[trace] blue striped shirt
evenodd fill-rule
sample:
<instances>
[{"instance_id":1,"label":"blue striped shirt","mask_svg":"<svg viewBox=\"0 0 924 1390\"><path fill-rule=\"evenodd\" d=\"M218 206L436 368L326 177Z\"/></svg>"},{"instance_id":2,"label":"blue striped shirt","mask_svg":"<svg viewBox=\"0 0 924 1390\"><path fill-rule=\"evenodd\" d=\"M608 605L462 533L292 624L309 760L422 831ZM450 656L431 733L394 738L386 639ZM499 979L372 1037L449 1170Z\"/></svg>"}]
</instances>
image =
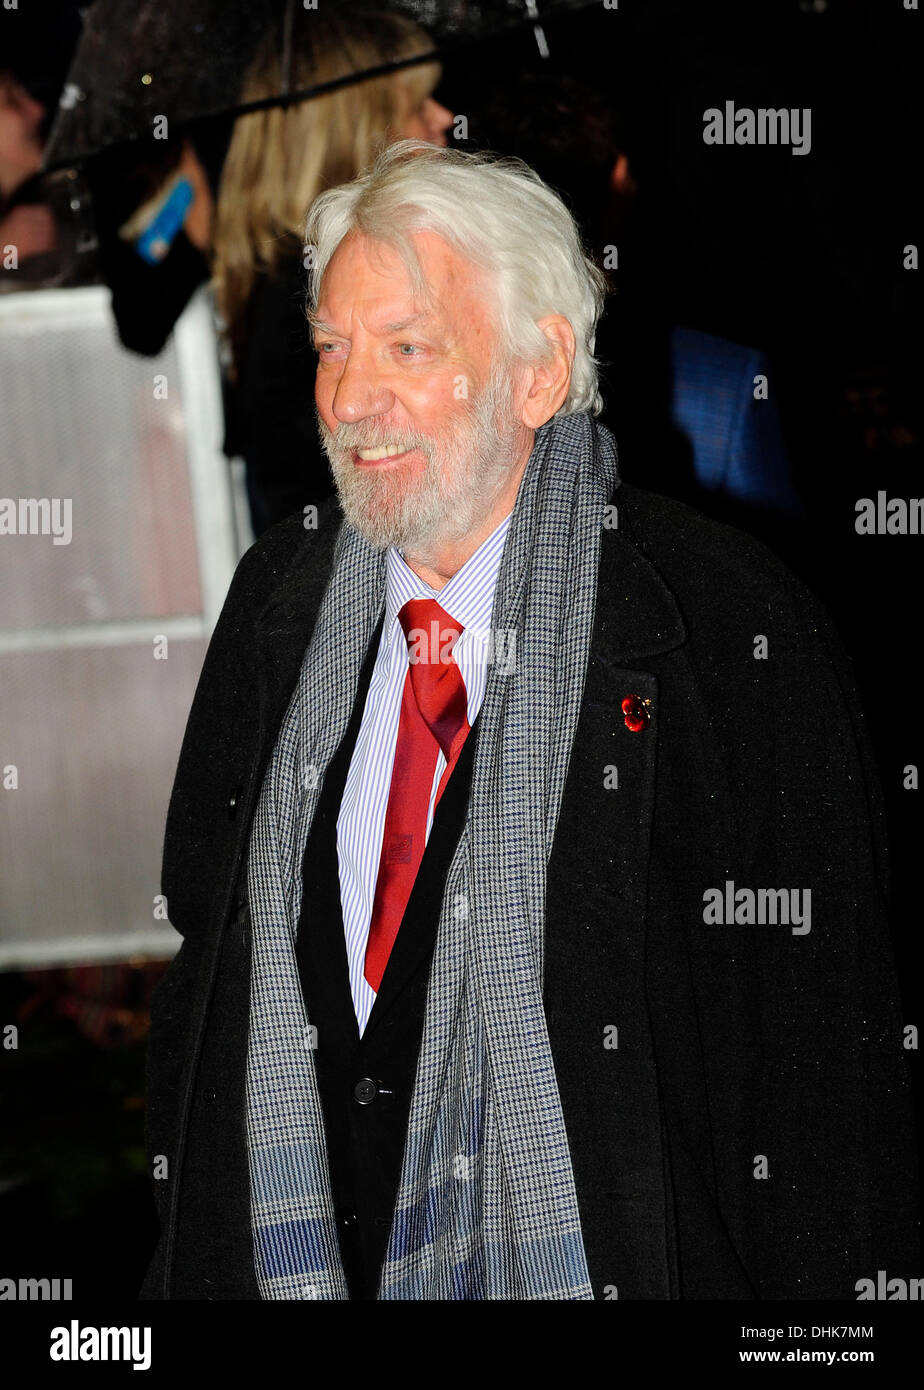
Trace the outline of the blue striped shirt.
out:
<instances>
[{"instance_id":1,"label":"blue striped shirt","mask_svg":"<svg viewBox=\"0 0 924 1390\"><path fill-rule=\"evenodd\" d=\"M473 724L484 696L491 648L490 624L499 567L512 514L508 515L440 591L434 590L411 570L395 547L387 551L385 612L380 642L337 821L337 844L342 908L351 991L361 1036L377 996L363 974L398 731L403 688L409 667L409 648L397 614L409 599L433 598L463 630L452 651L466 685L469 725ZM430 836L437 788L447 761L439 750L430 797L426 834Z\"/></svg>"}]
</instances>

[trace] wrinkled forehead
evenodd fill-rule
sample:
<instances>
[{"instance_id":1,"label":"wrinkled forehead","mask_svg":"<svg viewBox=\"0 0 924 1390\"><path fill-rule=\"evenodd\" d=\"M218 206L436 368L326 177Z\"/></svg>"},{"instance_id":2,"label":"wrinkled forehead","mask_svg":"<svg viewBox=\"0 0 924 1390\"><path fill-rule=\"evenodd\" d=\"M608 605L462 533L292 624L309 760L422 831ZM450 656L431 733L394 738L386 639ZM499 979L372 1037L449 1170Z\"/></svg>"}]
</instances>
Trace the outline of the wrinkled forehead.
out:
<instances>
[{"instance_id":1,"label":"wrinkled forehead","mask_svg":"<svg viewBox=\"0 0 924 1390\"><path fill-rule=\"evenodd\" d=\"M398 331L401 326L447 323L485 316L490 314L490 291L482 271L435 231L419 231L398 244L375 239L353 230L345 236L336 249L321 278L316 311L308 313L310 323L331 326L337 318L358 312L385 332Z\"/></svg>"}]
</instances>

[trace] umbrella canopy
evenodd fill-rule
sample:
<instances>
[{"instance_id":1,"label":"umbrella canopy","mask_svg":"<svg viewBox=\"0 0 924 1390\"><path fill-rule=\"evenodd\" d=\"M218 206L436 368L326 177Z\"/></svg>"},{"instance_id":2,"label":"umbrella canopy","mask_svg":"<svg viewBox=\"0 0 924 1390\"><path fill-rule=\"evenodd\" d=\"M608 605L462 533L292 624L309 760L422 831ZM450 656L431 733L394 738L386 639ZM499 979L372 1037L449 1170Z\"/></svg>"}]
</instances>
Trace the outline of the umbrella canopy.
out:
<instances>
[{"instance_id":1,"label":"umbrella canopy","mask_svg":"<svg viewBox=\"0 0 924 1390\"><path fill-rule=\"evenodd\" d=\"M341 66L322 84L301 91L292 84L292 53L310 42L315 9L306 8L305 0L134 0L97 0L84 14L84 27L45 150L46 170L78 162L106 148L156 134L165 119L172 136L174 126L303 98L413 63L434 59L465 43L488 38L524 24L532 24L541 53L547 46L541 21L587 6L592 0L394 0L389 8L416 20L435 40L432 53L401 57L370 67L344 46ZM268 37L278 52L278 92L256 104L242 99L242 79L260 43Z\"/></svg>"}]
</instances>

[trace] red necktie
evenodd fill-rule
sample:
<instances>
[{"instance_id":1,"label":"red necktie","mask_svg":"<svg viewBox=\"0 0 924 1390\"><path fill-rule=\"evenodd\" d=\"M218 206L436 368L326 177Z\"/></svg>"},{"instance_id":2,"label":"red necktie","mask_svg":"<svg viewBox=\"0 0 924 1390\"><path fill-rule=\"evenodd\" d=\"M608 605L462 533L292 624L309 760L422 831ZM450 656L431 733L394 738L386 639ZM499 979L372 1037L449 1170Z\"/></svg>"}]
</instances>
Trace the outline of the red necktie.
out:
<instances>
[{"instance_id":1,"label":"red necktie","mask_svg":"<svg viewBox=\"0 0 924 1390\"><path fill-rule=\"evenodd\" d=\"M469 731L466 686L451 651L462 630L434 599L409 600L397 614L409 646L409 667L403 690L400 719L363 975L377 993L424 853L430 794L440 749L448 762L438 785L435 806L439 802Z\"/></svg>"}]
</instances>

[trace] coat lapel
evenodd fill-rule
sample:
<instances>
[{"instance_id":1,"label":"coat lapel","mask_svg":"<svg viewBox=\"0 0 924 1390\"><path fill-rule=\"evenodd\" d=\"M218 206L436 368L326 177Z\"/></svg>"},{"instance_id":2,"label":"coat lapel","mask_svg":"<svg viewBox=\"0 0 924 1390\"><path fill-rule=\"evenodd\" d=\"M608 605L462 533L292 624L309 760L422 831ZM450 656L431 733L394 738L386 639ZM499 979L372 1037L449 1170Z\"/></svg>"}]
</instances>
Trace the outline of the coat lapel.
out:
<instances>
[{"instance_id":1,"label":"coat lapel","mask_svg":"<svg viewBox=\"0 0 924 1390\"><path fill-rule=\"evenodd\" d=\"M317 538L310 544L308 533L288 564L282 567L267 600L255 617L260 653L258 668L263 699L260 724L261 739L274 739L296 681L330 575L336 541L343 517L333 501L320 509ZM621 665L673 650L686 639L685 627L675 598L625 525L602 529L597 601L591 656L616 673ZM611 501L618 504L619 488L615 488Z\"/></svg>"},{"instance_id":2,"label":"coat lapel","mask_svg":"<svg viewBox=\"0 0 924 1390\"><path fill-rule=\"evenodd\" d=\"M403 992L432 954L437 934L447 873L465 822L468 807L479 722L477 716L434 814L431 830L398 934L393 945L377 996L363 1035L364 1041L375 1034L390 1011L400 1002Z\"/></svg>"},{"instance_id":3,"label":"coat lapel","mask_svg":"<svg viewBox=\"0 0 924 1390\"><path fill-rule=\"evenodd\" d=\"M306 649L312 635L331 571L336 539L343 518L333 502L328 502L319 511L318 534L312 544L306 532L289 563L281 568L267 600L255 616L259 657L257 664L261 695L259 731L262 745L272 746L297 680Z\"/></svg>"},{"instance_id":4,"label":"coat lapel","mask_svg":"<svg viewBox=\"0 0 924 1390\"><path fill-rule=\"evenodd\" d=\"M646 994L647 903L661 718L658 673L660 657L685 641L685 624L670 591L626 530L603 530L596 607L581 709L547 873L543 994L549 1035L570 1149L589 1273L595 1299L629 1296L656 1299L676 1297L671 1197L666 1187L661 1107Z\"/></svg>"}]
</instances>

